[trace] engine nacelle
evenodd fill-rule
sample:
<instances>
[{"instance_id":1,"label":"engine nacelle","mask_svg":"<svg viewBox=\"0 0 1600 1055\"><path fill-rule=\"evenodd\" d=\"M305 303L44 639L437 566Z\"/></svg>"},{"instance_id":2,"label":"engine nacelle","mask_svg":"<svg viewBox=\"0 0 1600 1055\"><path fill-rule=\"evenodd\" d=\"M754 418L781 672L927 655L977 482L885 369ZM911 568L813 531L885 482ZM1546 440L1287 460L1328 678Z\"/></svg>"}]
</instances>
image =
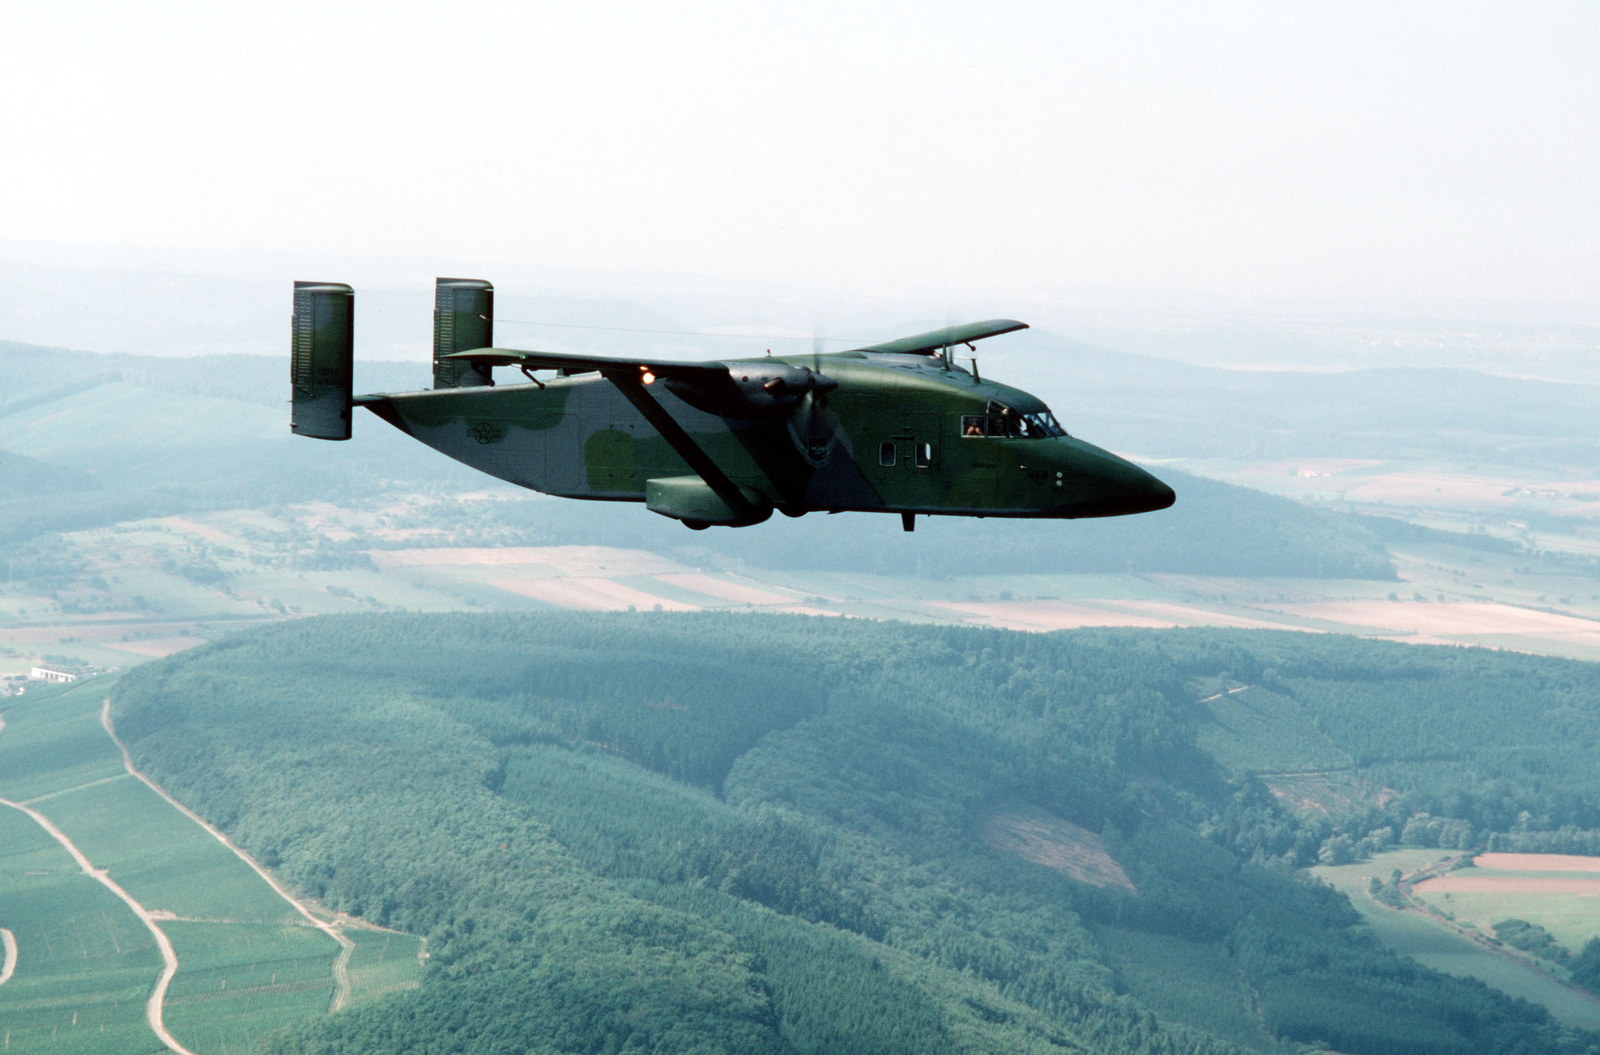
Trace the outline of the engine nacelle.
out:
<instances>
[{"instance_id":1,"label":"engine nacelle","mask_svg":"<svg viewBox=\"0 0 1600 1055\"><path fill-rule=\"evenodd\" d=\"M691 406L720 416L750 420L780 418L792 412L808 392L825 393L837 387L838 382L806 367L774 362L770 364L734 363L729 365L727 377L713 383L697 379L666 378L665 383L669 390Z\"/></svg>"},{"instance_id":2,"label":"engine nacelle","mask_svg":"<svg viewBox=\"0 0 1600 1055\"><path fill-rule=\"evenodd\" d=\"M739 492L750 506L750 510L742 513L734 510L707 482L698 476L651 478L646 481L646 506L653 512L682 521L691 528L699 529L713 524L734 527L749 526L763 522L769 518L773 510L772 503L750 488L739 488Z\"/></svg>"}]
</instances>

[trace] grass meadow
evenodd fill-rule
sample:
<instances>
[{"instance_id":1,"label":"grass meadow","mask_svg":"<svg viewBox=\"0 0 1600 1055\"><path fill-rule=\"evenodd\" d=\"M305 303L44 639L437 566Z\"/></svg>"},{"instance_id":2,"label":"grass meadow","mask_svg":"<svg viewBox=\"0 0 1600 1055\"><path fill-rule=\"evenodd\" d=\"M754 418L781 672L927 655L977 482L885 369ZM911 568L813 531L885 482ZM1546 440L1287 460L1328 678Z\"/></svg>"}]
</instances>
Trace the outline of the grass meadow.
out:
<instances>
[{"instance_id":1,"label":"grass meadow","mask_svg":"<svg viewBox=\"0 0 1600 1055\"><path fill-rule=\"evenodd\" d=\"M1319 866L1310 871L1348 896L1377 939L1401 954L1412 956L1426 966L1455 975L1477 978L1504 992L1545 1006L1559 1021L1584 1029L1600 1030L1600 1002L1574 991L1550 974L1486 948L1417 913L1396 911L1373 900L1368 893L1369 877L1387 879L1395 867L1408 874L1441 858L1441 851L1409 849L1375 855L1369 862L1338 866Z\"/></svg>"},{"instance_id":2,"label":"grass meadow","mask_svg":"<svg viewBox=\"0 0 1600 1055\"><path fill-rule=\"evenodd\" d=\"M1422 900L1461 923L1470 923L1487 935L1493 935L1493 924L1510 919L1519 919L1542 926L1563 946L1575 953L1589 939L1600 935L1600 900L1591 894L1524 892L1472 892L1452 891L1441 894L1415 892Z\"/></svg>"},{"instance_id":3,"label":"grass meadow","mask_svg":"<svg viewBox=\"0 0 1600 1055\"><path fill-rule=\"evenodd\" d=\"M1593 872L1550 871L1537 868L1473 867L1452 871L1448 878L1450 887L1472 886L1475 881L1490 880L1497 889L1432 889L1426 884L1413 889L1413 894L1462 923L1470 923L1486 934L1493 934L1493 924L1509 919L1519 919L1545 927L1565 949L1576 954L1589 939L1600 935L1600 877ZM1553 885L1579 885L1589 888L1584 890L1548 889ZM1494 855L1509 860L1521 856L1536 864L1536 855Z\"/></svg>"}]
</instances>

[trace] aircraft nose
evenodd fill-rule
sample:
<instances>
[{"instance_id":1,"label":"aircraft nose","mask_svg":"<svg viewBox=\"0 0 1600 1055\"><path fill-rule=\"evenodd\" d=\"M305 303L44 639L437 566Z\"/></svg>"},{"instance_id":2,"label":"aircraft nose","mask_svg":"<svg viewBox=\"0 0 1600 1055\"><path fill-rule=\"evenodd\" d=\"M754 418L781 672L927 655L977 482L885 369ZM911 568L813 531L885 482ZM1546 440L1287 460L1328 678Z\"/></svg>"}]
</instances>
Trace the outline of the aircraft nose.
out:
<instances>
[{"instance_id":1,"label":"aircraft nose","mask_svg":"<svg viewBox=\"0 0 1600 1055\"><path fill-rule=\"evenodd\" d=\"M1170 486L1148 473L1138 470L1144 477L1144 488L1143 492L1145 504L1141 506L1140 512L1156 511L1168 508L1175 504L1176 493Z\"/></svg>"},{"instance_id":2,"label":"aircraft nose","mask_svg":"<svg viewBox=\"0 0 1600 1055\"><path fill-rule=\"evenodd\" d=\"M1136 465L1090 444L1075 441L1073 474L1080 483L1068 515L1078 517L1099 517L1136 514L1169 508L1175 503L1176 495L1171 487Z\"/></svg>"}]
</instances>

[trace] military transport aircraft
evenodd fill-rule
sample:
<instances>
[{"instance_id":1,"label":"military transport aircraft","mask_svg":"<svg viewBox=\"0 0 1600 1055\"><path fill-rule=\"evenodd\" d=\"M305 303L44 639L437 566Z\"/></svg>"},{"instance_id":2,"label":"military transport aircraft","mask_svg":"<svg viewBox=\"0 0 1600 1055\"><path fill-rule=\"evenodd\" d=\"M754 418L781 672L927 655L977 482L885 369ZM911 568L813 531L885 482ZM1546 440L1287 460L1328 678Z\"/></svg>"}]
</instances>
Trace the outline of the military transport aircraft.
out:
<instances>
[{"instance_id":1,"label":"military transport aircraft","mask_svg":"<svg viewBox=\"0 0 1600 1055\"><path fill-rule=\"evenodd\" d=\"M350 439L352 406L364 406L400 430L456 460L517 485L563 497L636 502L693 528L758 525L772 515L851 511L899 513L908 532L919 514L1037 518L1105 517L1165 509L1176 500L1171 488L1131 463L1069 435L1039 398L979 376L975 357L970 370L958 365L952 349L1027 326L1011 319L971 323L850 351L697 362L617 358L512 350L492 346L493 286L480 280L437 279L432 390L352 396L353 289L340 283L295 282L291 364L293 433L323 439ZM519 370L520 382L496 385L494 369Z\"/></svg>"}]
</instances>

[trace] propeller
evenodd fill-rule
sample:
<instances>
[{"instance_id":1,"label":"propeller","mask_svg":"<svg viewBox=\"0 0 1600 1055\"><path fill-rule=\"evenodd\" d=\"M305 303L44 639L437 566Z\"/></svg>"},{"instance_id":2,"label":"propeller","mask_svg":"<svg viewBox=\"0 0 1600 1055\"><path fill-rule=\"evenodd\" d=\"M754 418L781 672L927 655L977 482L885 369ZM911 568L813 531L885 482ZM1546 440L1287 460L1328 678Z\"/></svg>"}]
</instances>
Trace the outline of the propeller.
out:
<instances>
[{"instance_id":1,"label":"propeller","mask_svg":"<svg viewBox=\"0 0 1600 1055\"><path fill-rule=\"evenodd\" d=\"M822 373L821 358L824 341L819 329L814 330L811 367L807 371L815 380L799 400L789 419L789 427L794 440L808 462L816 466L826 459L835 439L837 420L827 409L827 395L838 383Z\"/></svg>"}]
</instances>

